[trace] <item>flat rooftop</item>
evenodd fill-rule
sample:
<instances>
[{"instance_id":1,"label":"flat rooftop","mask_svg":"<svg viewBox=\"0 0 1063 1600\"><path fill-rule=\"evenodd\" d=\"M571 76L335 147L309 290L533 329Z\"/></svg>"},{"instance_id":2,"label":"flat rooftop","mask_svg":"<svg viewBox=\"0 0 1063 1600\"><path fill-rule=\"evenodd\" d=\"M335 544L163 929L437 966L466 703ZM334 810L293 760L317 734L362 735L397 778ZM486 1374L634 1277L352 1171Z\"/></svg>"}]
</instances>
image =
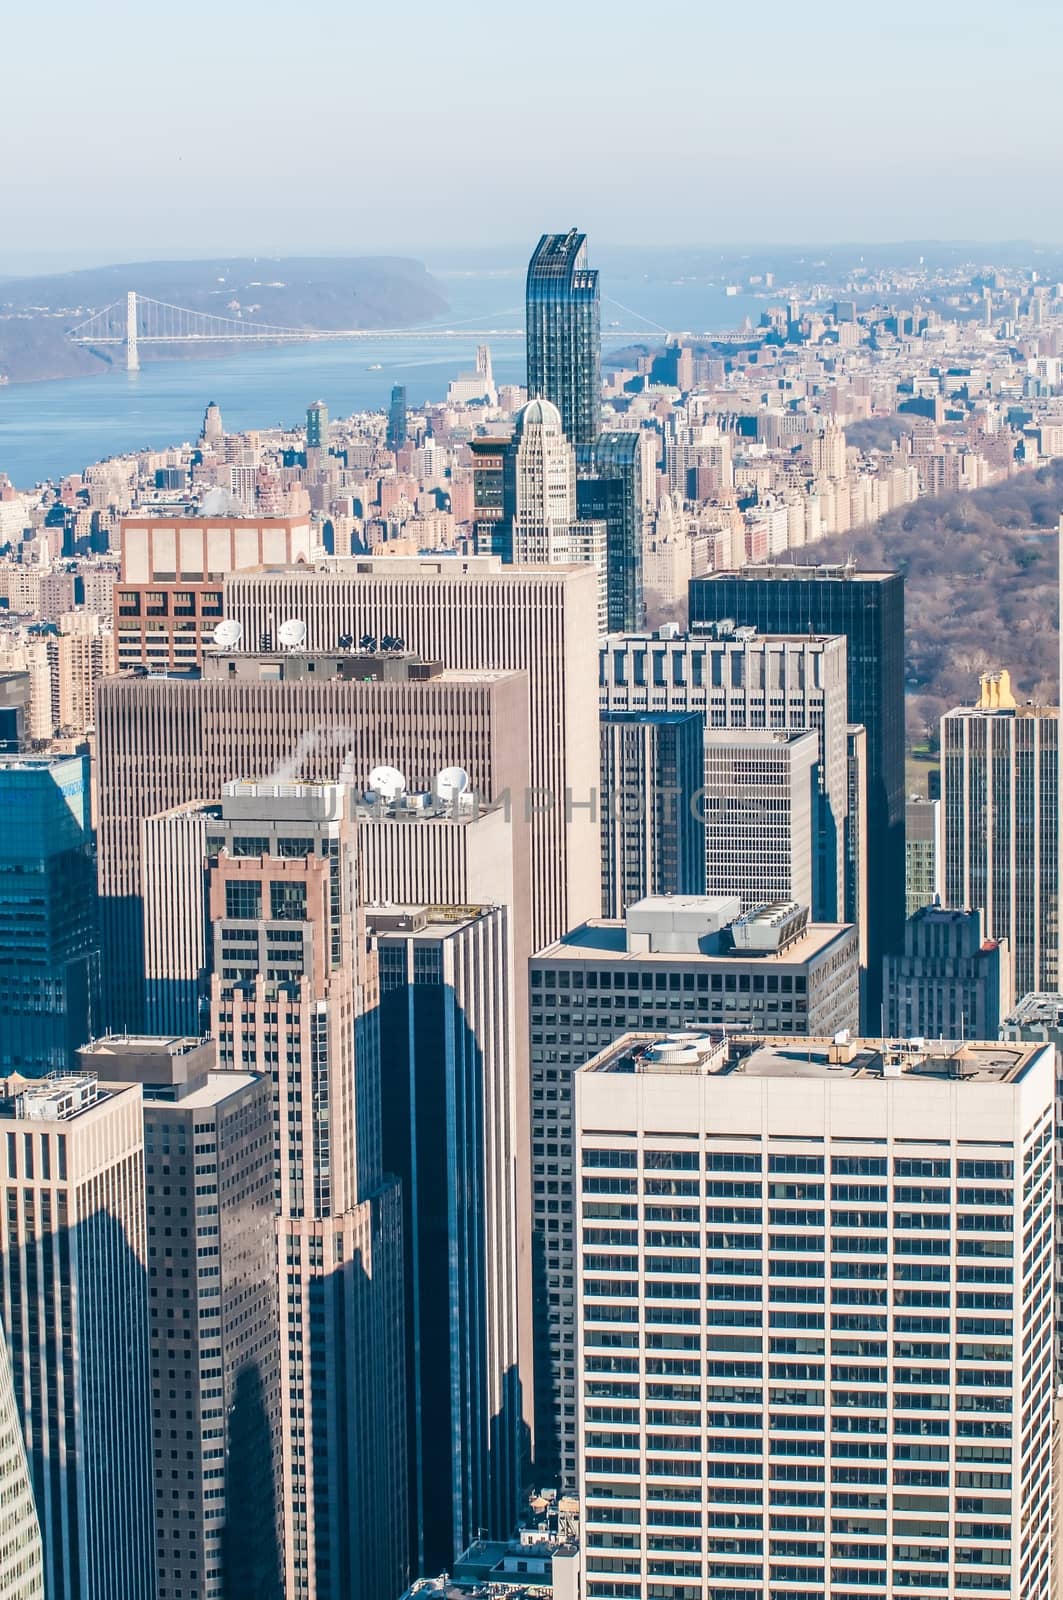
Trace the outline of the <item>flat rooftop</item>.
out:
<instances>
[{"instance_id":1,"label":"flat rooftop","mask_svg":"<svg viewBox=\"0 0 1063 1600\"><path fill-rule=\"evenodd\" d=\"M1054 1029L1063 1027L1063 992L1035 991L1027 994L1017 1001L1003 1022L1003 1026L1041 1026Z\"/></svg>"},{"instance_id":2,"label":"flat rooftop","mask_svg":"<svg viewBox=\"0 0 1063 1600\"><path fill-rule=\"evenodd\" d=\"M802 934L778 951L729 948L710 952L665 950L659 951L628 951L626 923L618 919L591 919L572 930L557 941L534 955L534 962L581 963L591 964L597 961L660 964L664 966L745 963L791 965L811 961L841 937L854 932L850 924L808 924Z\"/></svg>"},{"instance_id":3,"label":"flat rooftop","mask_svg":"<svg viewBox=\"0 0 1063 1600\"><path fill-rule=\"evenodd\" d=\"M488 905L452 907L413 905L369 905L364 908L367 925L378 939L414 936L424 938L445 938L473 924L495 907Z\"/></svg>"},{"instance_id":4,"label":"flat rooftop","mask_svg":"<svg viewBox=\"0 0 1063 1600\"><path fill-rule=\"evenodd\" d=\"M732 1035L718 1029L695 1033L629 1033L580 1069L586 1072L672 1074L769 1079L852 1079L914 1081L938 1080L983 1084L1018 1084L1045 1047L1037 1043L863 1039L840 1034L836 1038Z\"/></svg>"},{"instance_id":5,"label":"flat rooftop","mask_svg":"<svg viewBox=\"0 0 1063 1600\"><path fill-rule=\"evenodd\" d=\"M748 565L740 569L723 570L698 576L690 581L703 584L726 579L758 579L762 580L815 579L881 583L892 579L898 575L891 571L863 570L849 563L825 563L817 565L779 562Z\"/></svg>"},{"instance_id":6,"label":"flat rooftop","mask_svg":"<svg viewBox=\"0 0 1063 1600\"><path fill-rule=\"evenodd\" d=\"M151 1108L156 1109L161 1104L172 1105L174 1109L182 1110L204 1108L220 1104L236 1092L258 1081L257 1074L227 1070L209 1071L204 1081L177 1101L169 1102L150 1101Z\"/></svg>"}]
</instances>

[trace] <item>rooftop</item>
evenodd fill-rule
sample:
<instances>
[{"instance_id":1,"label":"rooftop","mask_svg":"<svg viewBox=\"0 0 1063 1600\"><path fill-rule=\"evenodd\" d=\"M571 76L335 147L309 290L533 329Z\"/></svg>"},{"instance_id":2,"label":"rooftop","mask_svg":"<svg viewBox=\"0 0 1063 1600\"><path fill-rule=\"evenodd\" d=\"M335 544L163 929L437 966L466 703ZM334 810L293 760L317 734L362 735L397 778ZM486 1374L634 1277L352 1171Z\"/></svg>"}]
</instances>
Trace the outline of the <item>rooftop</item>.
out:
<instances>
[{"instance_id":1,"label":"rooftop","mask_svg":"<svg viewBox=\"0 0 1063 1600\"><path fill-rule=\"evenodd\" d=\"M625 919L591 918L536 954L535 962L659 962L669 966L678 962L765 961L808 962L853 930L850 925L809 923L806 909L793 902L768 903L740 914L740 900L731 896L675 896L649 896L628 908Z\"/></svg>"},{"instance_id":2,"label":"rooftop","mask_svg":"<svg viewBox=\"0 0 1063 1600\"><path fill-rule=\"evenodd\" d=\"M365 916L368 929L379 938L410 936L444 938L476 922L494 907L485 905L469 906L370 905L365 906Z\"/></svg>"},{"instance_id":3,"label":"rooftop","mask_svg":"<svg viewBox=\"0 0 1063 1600\"><path fill-rule=\"evenodd\" d=\"M1019 999L1002 1023L1002 1028L1041 1027L1048 1029L1063 1029L1063 993L1046 991L1032 991Z\"/></svg>"},{"instance_id":4,"label":"rooftop","mask_svg":"<svg viewBox=\"0 0 1063 1600\"><path fill-rule=\"evenodd\" d=\"M739 569L721 571L705 574L690 581L694 583L707 583L724 579L757 579L761 580L826 579L879 583L894 579L898 574L888 571L860 570L853 561L841 563L803 564L787 562L752 564Z\"/></svg>"},{"instance_id":5,"label":"rooftop","mask_svg":"<svg viewBox=\"0 0 1063 1600\"><path fill-rule=\"evenodd\" d=\"M1017 1084L1042 1051L1038 1044L908 1039L854 1038L846 1031L830 1038L740 1035L712 1029L704 1033L629 1033L590 1060L581 1070L591 1072L676 1074L771 1079L852 1079L912 1081L938 1080L982 1084Z\"/></svg>"}]
</instances>

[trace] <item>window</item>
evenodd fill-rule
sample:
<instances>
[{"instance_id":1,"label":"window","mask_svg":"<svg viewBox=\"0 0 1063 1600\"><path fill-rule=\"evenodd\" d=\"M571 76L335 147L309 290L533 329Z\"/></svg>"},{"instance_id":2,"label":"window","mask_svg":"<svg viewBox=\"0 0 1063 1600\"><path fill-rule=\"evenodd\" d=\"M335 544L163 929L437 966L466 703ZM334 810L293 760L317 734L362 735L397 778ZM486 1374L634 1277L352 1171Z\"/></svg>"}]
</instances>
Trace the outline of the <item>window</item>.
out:
<instances>
[{"instance_id":1,"label":"window","mask_svg":"<svg viewBox=\"0 0 1063 1600\"><path fill-rule=\"evenodd\" d=\"M226 892L226 916L235 919L259 919L261 915L261 884L256 881L249 881L238 879L228 879L225 886Z\"/></svg>"},{"instance_id":2,"label":"window","mask_svg":"<svg viewBox=\"0 0 1063 1600\"><path fill-rule=\"evenodd\" d=\"M273 920L306 921L306 883L298 881L282 880L270 881L270 915Z\"/></svg>"}]
</instances>

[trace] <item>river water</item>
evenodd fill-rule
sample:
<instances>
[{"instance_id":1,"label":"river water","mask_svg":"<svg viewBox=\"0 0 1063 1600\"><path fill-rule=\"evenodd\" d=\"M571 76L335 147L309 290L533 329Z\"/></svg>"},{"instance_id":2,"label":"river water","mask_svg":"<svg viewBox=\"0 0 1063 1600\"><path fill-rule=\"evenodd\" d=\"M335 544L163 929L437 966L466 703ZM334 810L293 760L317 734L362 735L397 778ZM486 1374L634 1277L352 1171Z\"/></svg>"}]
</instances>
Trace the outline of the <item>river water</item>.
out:
<instances>
[{"instance_id":1,"label":"river water","mask_svg":"<svg viewBox=\"0 0 1063 1600\"><path fill-rule=\"evenodd\" d=\"M214 359L152 361L134 375L120 369L78 379L0 386L0 468L19 488L79 471L93 461L143 448L159 448L196 437L208 401L218 402L227 431L298 424L311 401L324 400L332 417L386 407L393 384L404 384L411 407L443 399L451 377L474 366L475 339L440 342L410 334L409 338L255 348ZM748 314L755 323L764 303L745 296L726 297L721 287L646 279L619 282L613 290L636 317L607 300L602 304L603 341L608 347L609 323L616 318L626 329L639 326L638 316L677 330L738 327ZM440 322L443 327L520 327L523 284L515 270L499 281L499 274L440 274L451 310ZM525 378L523 340L497 340L491 350L496 381L519 383Z\"/></svg>"}]
</instances>

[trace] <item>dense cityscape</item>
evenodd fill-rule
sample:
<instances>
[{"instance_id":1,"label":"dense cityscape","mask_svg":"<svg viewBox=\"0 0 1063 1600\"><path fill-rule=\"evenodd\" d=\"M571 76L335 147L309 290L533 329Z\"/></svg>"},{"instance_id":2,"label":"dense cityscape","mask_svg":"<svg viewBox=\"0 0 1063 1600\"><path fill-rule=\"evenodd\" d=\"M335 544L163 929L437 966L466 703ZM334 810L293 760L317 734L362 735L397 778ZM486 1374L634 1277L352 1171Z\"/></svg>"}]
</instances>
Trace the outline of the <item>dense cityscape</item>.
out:
<instances>
[{"instance_id":1,"label":"dense cityscape","mask_svg":"<svg viewBox=\"0 0 1063 1600\"><path fill-rule=\"evenodd\" d=\"M336 416L311 395L298 425L233 432L207 394L194 440L102 459L54 483L0 482L0 1168L0 1600L459 1600L864 1600L962 1596L1046 1600L1060 1593L1061 1253L1055 1231L1061 1073L1059 674L1033 682L1028 658L981 660L965 698L926 728L906 708L906 572L862 562L859 542L897 513L1008 483L1044 483L1052 517L1014 535L1052 539L1063 489L1044 469L1063 457L1063 285L1030 261L888 259L783 287L763 268L741 285L763 308L741 328L611 339L591 240L579 230L543 235L526 266L524 383L497 381L489 342L436 400ZM93 326L138 365L135 294L126 321Z\"/></svg>"}]
</instances>

